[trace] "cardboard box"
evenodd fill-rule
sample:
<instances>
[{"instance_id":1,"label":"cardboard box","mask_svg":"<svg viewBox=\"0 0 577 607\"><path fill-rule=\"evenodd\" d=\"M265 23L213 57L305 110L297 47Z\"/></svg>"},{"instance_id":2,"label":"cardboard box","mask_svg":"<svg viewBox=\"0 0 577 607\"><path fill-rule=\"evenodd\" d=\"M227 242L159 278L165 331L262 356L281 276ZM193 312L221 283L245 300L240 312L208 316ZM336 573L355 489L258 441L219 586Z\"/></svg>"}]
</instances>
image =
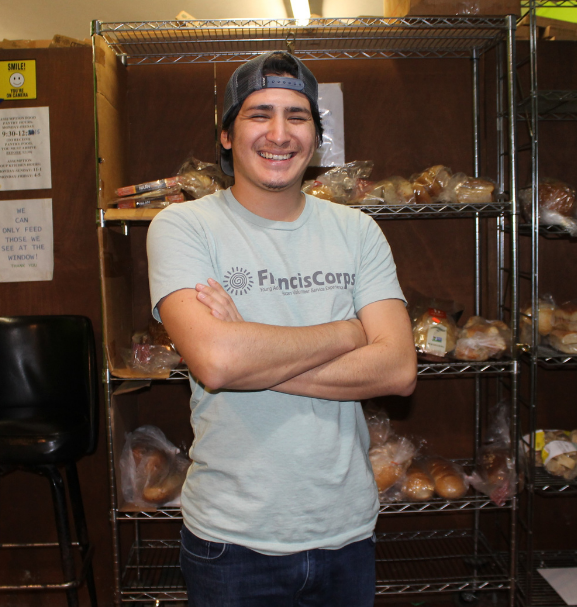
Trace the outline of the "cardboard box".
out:
<instances>
[{"instance_id":1,"label":"cardboard box","mask_svg":"<svg viewBox=\"0 0 577 607\"><path fill-rule=\"evenodd\" d=\"M536 29L537 39L554 41L557 40L577 40L577 23L542 17L537 16L536 21ZM525 15L517 25L516 40L529 40L530 36L530 26L529 15Z\"/></svg>"},{"instance_id":2,"label":"cardboard box","mask_svg":"<svg viewBox=\"0 0 577 607\"><path fill-rule=\"evenodd\" d=\"M404 0L384 0L384 17L424 16L437 15L453 16L460 15L474 16L479 15L495 15L520 14L520 0Z\"/></svg>"}]
</instances>

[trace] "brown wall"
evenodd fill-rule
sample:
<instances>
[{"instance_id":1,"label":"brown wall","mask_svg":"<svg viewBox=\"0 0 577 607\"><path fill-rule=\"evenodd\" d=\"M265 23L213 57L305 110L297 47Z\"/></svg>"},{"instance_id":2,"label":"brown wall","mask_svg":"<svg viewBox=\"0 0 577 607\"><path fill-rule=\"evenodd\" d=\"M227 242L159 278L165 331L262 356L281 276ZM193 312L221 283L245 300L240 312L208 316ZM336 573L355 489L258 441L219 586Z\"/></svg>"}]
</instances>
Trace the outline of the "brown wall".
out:
<instances>
[{"instance_id":1,"label":"brown wall","mask_svg":"<svg viewBox=\"0 0 577 607\"><path fill-rule=\"evenodd\" d=\"M37 72L37 99L26 101L3 101L0 108L48 106L50 115L52 190L1 191L0 200L52 198L54 235L54 276L52 281L0 283L0 315L53 314L76 314L88 316L92 320L98 345L101 341L101 322L95 214L96 201L92 75L92 53L89 47L0 51L0 61L35 59ZM51 497L47 481L32 474L18 471L0 479L0 542L39 541L56 541L56 536ZM101 424L98 448L95 454L80 461L78 468L88 523L89 534L96 547L95 574L102 605L111 604L110 527L108 520L108 490L104 424L104 409L100 409ZM30 555L0 551L0 583L29 583L61 580L58 552ZM37 594L0 594L0 604L6 607L13 605L41 607L45 605L65 605L65 594L59 593ZM82 601L88 601L85 589L81 591Z\"/></svg>"}]
</instances>

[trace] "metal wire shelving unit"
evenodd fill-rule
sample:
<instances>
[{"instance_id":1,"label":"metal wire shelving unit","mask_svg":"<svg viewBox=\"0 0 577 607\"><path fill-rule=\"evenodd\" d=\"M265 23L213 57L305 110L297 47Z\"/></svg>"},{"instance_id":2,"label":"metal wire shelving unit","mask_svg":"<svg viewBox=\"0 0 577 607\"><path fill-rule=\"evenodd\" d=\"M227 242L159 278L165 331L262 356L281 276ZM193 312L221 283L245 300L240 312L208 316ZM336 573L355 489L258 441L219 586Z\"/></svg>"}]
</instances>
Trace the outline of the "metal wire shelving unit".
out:
<instances>
[{"instance_id":1,"label":"metal wire shelving unit","mask_svg":"<svg viewBox=\"0 0 577 607\"><path fill-rule=\"evenodd\" d=\"M462 17L447 17L378 19L312 19L305 27L292 20L263 20L164 21L129 23L93 23L93 35L101 37L125 67L176 64L242 62L265 50L288 49L304 60L407 59L465 59L471 62L473 83L474 177L481 175L481 113L480 58L490 50L496 55L497 137L497 201L490 203L407 205L357 205L360 210L378 220L470 218L475 246L475 314L481 311L481 241L486 222L495 222L497 249L497 300L500 317L508 319L517 334L517 269L516 246L517 233L515 152L514 17ZM427 513L468 512L473 529L377 534L377 595L420 594L488 590L508 590L512 607L515 587L515 496L500 508L480 494L471 493L462 499L450 501L435 498L427 502L400 502L380 505L381 516ZM119 511L115 497L114 456L110 455L116 603L146 601L185 601L186 595L178 571L178 540L143 540L139 534L140 522L181 520L179 509L165 508L147 512L129 508ZM419 361L420 377L474 377L475 389L476 445L480 443L481 378L496 378L507 383L515 414L518 367L516 350L511 358L481 363L451 360ZM500 510L510 516L510 544L506 557L493 551L480 529L480 512ZM130 223L147 222L154 216L112 209L98 211L97 220L100 226L120 224L128 231ZM126 563L121 563L118 528L120 522L133 523L136 536ZM107 373L108 405L113 384L131 379L116 378ZM186 370L172 370L167 380L186 380ZM109 414L108 436L112 446L112 429Z\"/></svg>"},{"instance_id":2,"label":"metal wire shelving unit","mask_svg":"<svg viewBox=\"0 0 577 607\"><path fill-rule=\"evenodd\" d=\"M529 60L518 66L518 73L525 69L529 70L529 91L527 96L521 96L517 109L519 121L526 123L529 139L531 190L531 223L519 225L519 235L531 238L531 257L530 268L519 272L520 277L528 281L531 289L532 319L531 343L523 346L525 353L521 358L521 374L527 371L529 380L529 398L518 397L528 426L522 431L530 436L529 441L522 440L520 444L526 448L528 461L535 462L534 432L537 428L537 391L540 369L572 370L577 368L577 356L559 352L548 346L539 344L538 315L540 260L539 248L540 239L554 240L565 239L574 241L574 237L563 226L543 225L539 223L538 214L539 160L539 139L540 123L563 122L573 122L577 120L577 90L540 90L538 82L538 48L537 9L542 8L577 8L577 0L521 0L521 8L529 13ZM518 603L524 607L545 605L550 607L566 605L561 598L537 571L541 568L577 566L576 551L543 552L534 550L533 537L534 513L536 506L536 496L550 497L577 496L577 482L549 475L543 468L530 464L524 497L524 507L519 509L519 527L526 533L526 540L519 545Z\"/></svg>"}]
</instances>

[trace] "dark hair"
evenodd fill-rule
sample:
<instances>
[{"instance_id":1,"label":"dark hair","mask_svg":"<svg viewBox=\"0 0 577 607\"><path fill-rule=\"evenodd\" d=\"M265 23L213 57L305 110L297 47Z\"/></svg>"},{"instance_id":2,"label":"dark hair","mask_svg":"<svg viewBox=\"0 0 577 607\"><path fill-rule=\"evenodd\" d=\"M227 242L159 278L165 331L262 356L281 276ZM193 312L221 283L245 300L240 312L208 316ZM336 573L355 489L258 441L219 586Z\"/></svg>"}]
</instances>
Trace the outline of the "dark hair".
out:
<instances>
[{"instance_id":1,"label":"dark hair","mask_svg":"<svg viewBox=\"0 0 577 607\"><path fill-rule=\"evenodd\" d=\"M263 75L267 76L270 75L282 76L288 74L293 77L298 78L298 68L297 64L284 54L278 53L270 56L263 65ZM226 119L222 124L222 131L226 132L231 141L234 134L234 123L242 105L239 105L232 109ZM311 105L311 112L315 127L318 148L322 144L323 132L323 128L319 112L318 107ZM232 159L232 150L223 148L221 144L221 156Z\"/></svg>"}]
</instances>

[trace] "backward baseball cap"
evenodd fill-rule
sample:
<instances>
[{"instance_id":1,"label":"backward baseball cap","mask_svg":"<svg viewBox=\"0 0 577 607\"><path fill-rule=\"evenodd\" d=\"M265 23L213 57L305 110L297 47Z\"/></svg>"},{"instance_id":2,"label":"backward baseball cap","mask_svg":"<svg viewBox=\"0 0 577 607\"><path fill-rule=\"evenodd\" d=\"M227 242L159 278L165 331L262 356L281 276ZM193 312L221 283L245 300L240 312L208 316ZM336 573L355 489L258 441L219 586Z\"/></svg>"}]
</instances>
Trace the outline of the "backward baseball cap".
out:
<instances>
[{"instance_id":1,"label":"backward baseball cap","mask_svg":"<svg viewBox=\"0 0 577 607\"><path fill-rule=\"evenodd\" d=\"M237 68L226 85L222 120L223 124L235 108L240 107L247 97L254 92L266 88L283 88L300 92L308 98L312 108L318 112L318 83L312 72L295 56L285 51L271 51L258 56ZM296 78L270 75L266 77L263 73L264 64L273 55L286 59L294 64L298 70ZM234 175L232 156L228 154L221 154L221 167L224 173L230 176Z\"/></svg>"}]
</instances>

